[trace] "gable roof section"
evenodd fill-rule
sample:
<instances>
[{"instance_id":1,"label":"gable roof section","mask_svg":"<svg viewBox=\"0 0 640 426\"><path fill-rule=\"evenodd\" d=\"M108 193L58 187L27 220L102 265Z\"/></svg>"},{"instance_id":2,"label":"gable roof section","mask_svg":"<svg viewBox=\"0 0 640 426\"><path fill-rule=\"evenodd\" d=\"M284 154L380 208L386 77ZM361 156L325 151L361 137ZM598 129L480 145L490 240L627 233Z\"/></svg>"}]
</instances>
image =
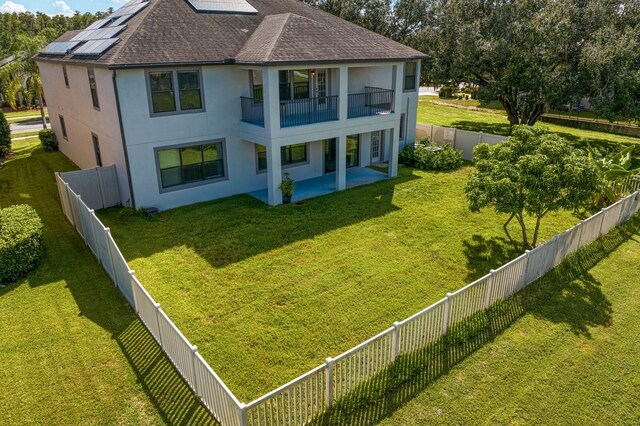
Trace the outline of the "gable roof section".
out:
<instances>
[{"instance_id":1,"label":"gable roof section","mask_svg":"<svg viewBox=\"0 0 640 426\"><path fill-rule=\"evenodd\" d=\"M96 58L80 58L72 54L55 58L39 55L38 59L70 62L89 63L116 68L132 67L234 63L251 64L274 64L329 62L347 62L420 59L426 57L422 53L296 0L246 0L257 10L256 14L197 13L186 0L150 0L148 6L127 22L127 27L119 36L121 40L103 55ZM74 36L67 33L57 41L66 41Z\"/></svg>"}]
</instances>

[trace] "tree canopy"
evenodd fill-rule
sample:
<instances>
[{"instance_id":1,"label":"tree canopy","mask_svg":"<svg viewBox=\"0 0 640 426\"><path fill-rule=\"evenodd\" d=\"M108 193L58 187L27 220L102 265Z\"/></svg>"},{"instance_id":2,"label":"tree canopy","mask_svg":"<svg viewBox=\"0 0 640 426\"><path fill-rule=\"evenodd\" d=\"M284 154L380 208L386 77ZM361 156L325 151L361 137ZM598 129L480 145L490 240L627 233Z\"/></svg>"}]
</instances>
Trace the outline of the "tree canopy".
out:
<instances>
[{"instance_id":1,"label":"tree canopy","mask_svg":"<svg viewBox=\"0 0 640 426\"><path fill-rule=\"evenodd\" d=\"M478 211L487 207L493 207L496 212L509 214L510 217L503 227L510 238L507 226L515 218L520 226L524 246L529 247L529 235L525 218L530 217L535 218L535 226L531 245L536 246L541 221L548 213L562 209L572 210L577 209L592 202L599 189L599 176L595 165L585 153L572 147L566 140L556 134L547 133L543 130L528 126L521 125L515 126L512 136L497 145L480 144L474 150L474 162L476 169L469 178L465 190L471 211Z\"/></svg>"}]
</instances>

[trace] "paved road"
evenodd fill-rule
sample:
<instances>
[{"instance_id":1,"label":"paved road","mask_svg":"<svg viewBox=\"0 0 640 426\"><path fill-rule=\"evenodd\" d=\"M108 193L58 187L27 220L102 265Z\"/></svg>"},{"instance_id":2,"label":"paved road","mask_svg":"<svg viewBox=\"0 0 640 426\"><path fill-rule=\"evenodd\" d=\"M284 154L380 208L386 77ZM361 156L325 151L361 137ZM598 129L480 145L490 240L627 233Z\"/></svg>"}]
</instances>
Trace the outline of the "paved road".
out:
<instances>
[{"instance_id":1,"label":"paved road","mask_svg":"<svg viewBox=\"0 0 640 426\"><path fill-rule=\"evenodd\" d=\"M33 121L11 124L10 123L11 132L14 136L21 133L32 132L42 130L43 126L41 120L36 120L38 121Z\"/></svg>"}]
</instances>

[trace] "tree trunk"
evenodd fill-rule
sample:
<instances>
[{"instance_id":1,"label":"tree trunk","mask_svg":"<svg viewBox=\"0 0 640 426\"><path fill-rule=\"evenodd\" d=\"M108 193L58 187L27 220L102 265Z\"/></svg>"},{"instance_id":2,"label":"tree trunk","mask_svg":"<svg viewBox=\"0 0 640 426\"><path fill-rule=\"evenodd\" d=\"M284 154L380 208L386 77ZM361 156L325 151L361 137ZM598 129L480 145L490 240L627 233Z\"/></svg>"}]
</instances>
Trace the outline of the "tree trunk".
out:
<instances>
[{"instance_id":1,"label":"tree trunk","mask_svg":"<svg viewBox=\"0 0 640 426\"><path fill-rule=\"evenodd\" d=\"M523 240L523 245L525 249L529 248L530 246L528 240L527 232L526 230L526 226L524 222L524 218L521 213L516 216L516 217L521 227Z\"/></svg>"},{"instance_id":2,"label":"tree trunk","mask_svg":"<svg viewBox=\"0 0 640 426\"><path fill-rule=\"evenodd\" d=\"M510 241L514 242L513 241L513 239L510 234L507 227L508 227L509 223L513 220L516 215L517 214L513 213L503 226L505 232Z\"/></svg>"},{"instance_id":3,"label":"tree trunk","mask_svg":"<svg viewBox=\"0 0 640 426\"><path fill-rule=\"evenodd\" d=\"M42 125L43 125L43 129L47 129L46 116L45 116L43 100L42 95L41 93L38 93L38 97L39 107L41 115Z\"/></svg>"},{"instance_id":4,"label":"tree trunk","mask_svg":"<svg viewBox=\"0 0 640 426\"><path fill-rule=\"evenodd\" d=\"M539 234L540 224L542 219L544 215L539 215L536 220L536 224L534 232L532 245L533 245L534 248L537 244L537 242Z\"/></svg>"},{"instance_id":5,"label":"tree trunk","mask_svg":"<svg viewBox=\"0 0 640 426\"><path fill-rule=\"evenodd\" d=\"M524 124L533 126L539 119L545 110L545 104L541 102L534 105L533 108L526 108L522 110L518 108L517 95L513 93L509 95L499 96L498 99L506 111L508 120L509 120L511 129L514 125Z\"/></svg>"}]
</instances>

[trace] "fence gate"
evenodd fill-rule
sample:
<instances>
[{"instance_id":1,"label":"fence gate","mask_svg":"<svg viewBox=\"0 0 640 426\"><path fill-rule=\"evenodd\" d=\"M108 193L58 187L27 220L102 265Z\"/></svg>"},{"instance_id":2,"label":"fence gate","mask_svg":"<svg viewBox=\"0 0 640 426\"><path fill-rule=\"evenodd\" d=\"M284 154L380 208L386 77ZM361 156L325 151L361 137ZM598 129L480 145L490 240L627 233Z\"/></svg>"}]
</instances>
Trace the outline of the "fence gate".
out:
<instances>
[{"instance_id":1,"label":"fence gate","mask_svg":"<svg viewBox=\"0 0 640 426\"><path fill-rule=\"evenodd\" d=\"M76 194L80 195L85 204L91 209L97 210L120 205L120 197L118 181L115 165L62 173L57 173L65 183L67 183ZM61 200L63 194L61 191ZM62 200L63 204L66 201Z\"/></svg>"}]
</instances>

